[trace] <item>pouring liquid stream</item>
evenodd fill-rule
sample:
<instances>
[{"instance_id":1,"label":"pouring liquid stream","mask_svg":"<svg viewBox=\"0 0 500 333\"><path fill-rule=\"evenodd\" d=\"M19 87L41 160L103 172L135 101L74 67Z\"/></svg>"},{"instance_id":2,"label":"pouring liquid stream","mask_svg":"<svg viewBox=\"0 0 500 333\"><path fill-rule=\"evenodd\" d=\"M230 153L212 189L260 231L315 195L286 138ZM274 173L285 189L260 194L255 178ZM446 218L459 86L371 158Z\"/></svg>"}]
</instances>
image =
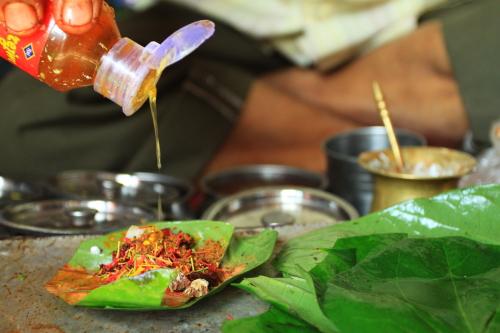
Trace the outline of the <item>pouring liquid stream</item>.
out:
<instances>
[{"instance_id":1,"label":"pouring liquid stream","mask_svg":"<svg viewBox=\"0 0 500 333\"><path fill-rule=\"evenodd\" d=\"M157 164L158 170L162 169L161 168L161 152L159 138L157 118L157 108L156 104L157 90L155 86L149 91L149 102L152 118L155 136L155 144ZM163 218L162 206L161 201L161 194L159 191L158 196L157 206L158 214L158 219L160 222Z\"/></svg>"},{"instance_id":2,"label":"pouring liquid stream","mask_svg":"<svg viewBox=\"0 0 500 333\"><path fill-rule=\"evenodd\" d=\"M161 45L153 42L147 45L148 50L145 55L147 56L146 60L147 64L150 69L151 79L158 79L164 69L169 65L174 63L183 58L194 50L213 34L214 30L214 26L213 22L206 20L201 20L180 29L166 39ZM158 170L161 170L161 157L157 118L157 109L156 104L157 90L154 83L148 93L149 101L154 128L155 136L155 144ZM163 218L162 202L161 197L163 188L158 183L158 218L161 222Z\"/></svg>"}]
</instances>

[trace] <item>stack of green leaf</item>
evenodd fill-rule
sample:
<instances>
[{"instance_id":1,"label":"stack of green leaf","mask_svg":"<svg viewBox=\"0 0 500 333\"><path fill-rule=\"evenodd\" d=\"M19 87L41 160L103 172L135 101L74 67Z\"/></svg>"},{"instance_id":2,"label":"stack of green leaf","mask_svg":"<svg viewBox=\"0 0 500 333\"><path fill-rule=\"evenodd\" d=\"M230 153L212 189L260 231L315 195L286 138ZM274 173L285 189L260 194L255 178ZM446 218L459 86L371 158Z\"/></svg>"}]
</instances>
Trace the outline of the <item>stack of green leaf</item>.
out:
<instances>
[{"instance_id":1,"label":"stack of green leaf","mask_svg":"<svg viewBox=\"0 0 500 333\"><path fill-rule=\"evenodd\" d=\"M226 321L221 328L224 333L249 332L385 332L500 332L500 185L483 185L447 192L429 199L412 200L352 221L321 229L292 239L274 261L273 265L284 274L282 278L260 277L244 279L238 286L253 293L271 304L270 310L260 316Z\"/></svg>"}]
</instances>

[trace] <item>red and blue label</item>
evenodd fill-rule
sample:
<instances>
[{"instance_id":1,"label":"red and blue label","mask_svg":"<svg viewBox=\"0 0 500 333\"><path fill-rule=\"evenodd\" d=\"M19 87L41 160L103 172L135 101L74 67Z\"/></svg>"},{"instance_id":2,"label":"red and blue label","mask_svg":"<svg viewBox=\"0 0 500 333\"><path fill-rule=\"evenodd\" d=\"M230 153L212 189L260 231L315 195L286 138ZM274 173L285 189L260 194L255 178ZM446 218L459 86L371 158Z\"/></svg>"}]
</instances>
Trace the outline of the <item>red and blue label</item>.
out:
<instances>
[{"instance_id":1,"label":"red and blue label","mask_svg":"<svg viewBox=\"0 0 500 333\"><path fill-rule=\"evenodd\" d=\"M46 1L45 14L42 26L37 32L30 36L18 36L7 33L1 26L0 29L0 56L31 75L38 78L38 67L43 50L49 36L49 34L54 25L54 21L51 9L52 7L52 1Z\"/></svg>"},{"instance_id":2,"label":"red and blue label","mask_svg":"<svg viewBox=\"0 0 500 333\"><path fill-rule=\"evenodd\" d=\"M23 48L23 51L26 59L28 60L34 57L35 55L32 42L30 44Z\"/></svg>"}]
</instances>

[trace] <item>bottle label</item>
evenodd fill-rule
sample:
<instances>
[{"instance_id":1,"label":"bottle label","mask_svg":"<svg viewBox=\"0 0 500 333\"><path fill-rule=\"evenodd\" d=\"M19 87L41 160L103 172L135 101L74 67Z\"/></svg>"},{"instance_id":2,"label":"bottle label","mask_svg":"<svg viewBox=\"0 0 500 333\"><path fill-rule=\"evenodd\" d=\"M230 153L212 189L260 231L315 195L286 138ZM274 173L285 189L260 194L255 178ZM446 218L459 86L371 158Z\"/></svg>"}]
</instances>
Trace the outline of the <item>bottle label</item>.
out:
<instances>
[{"instance_id":1,"label":"bottle label","mask_svg":"<svg viewBox=\"0 0 500 333\"><path fill-rule=\"evenodd\" d=\"M46 1L45 16L41 28L31 36L16 36L8 33L0 26L0 56L31 75L38 78L38 67L41 55L50 33L55 23L52 13L52 1Z\"/></svg>"}]
</instances>

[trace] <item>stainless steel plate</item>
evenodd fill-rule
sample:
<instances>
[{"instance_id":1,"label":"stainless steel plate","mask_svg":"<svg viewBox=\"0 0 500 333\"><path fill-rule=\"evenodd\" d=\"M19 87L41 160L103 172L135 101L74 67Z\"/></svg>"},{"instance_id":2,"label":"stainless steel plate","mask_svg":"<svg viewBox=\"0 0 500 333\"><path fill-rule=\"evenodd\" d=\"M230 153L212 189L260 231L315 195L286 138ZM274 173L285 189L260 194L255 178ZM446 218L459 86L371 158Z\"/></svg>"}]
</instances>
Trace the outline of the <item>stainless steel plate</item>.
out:
<instances>
[{"instance_id":1,"label":"stainless steel plate","mask_svg":"<svg viewBox=\"0 0 500 333\"><path fill-rule=\"evenodd\" d=\"M202 219L221 221L233 224L237 228L250 228L273 227L291 225L302 225L323 223L332 224L357 218L359 215L353 206L339 197L318 189L303 187L283 186L261 187L240 192L234 195L220 199L209 207L203 214Z\"/></svg>"},{"instance_id":2,"label":"stainless steel plate","mask_svg":"<svg viewBox=\"0 0 500 333\"><path fill-rule=\"evenodd\" d=\"M47 200L6 206L0 213L0 224L18 233L37 235L62 234L96 234L105 233L126 227L156 220L156 212L148 207L110 201L96 200ZM88 216L88 220L82 221L82 215Z\"/></svg>"}]
</instances>

